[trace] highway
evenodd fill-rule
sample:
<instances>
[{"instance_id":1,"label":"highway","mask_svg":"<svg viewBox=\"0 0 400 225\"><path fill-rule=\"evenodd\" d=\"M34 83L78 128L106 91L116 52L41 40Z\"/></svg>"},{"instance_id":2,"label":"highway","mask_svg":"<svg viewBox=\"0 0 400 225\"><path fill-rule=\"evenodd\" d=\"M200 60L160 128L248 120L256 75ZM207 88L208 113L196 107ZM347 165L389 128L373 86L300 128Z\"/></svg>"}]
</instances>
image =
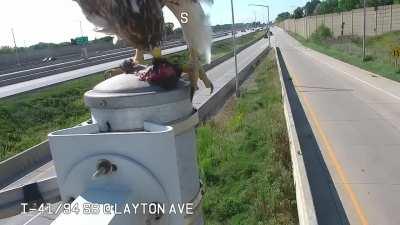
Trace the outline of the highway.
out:
<instances>
[{"instance_id":1,"label":"highway","mask_svg":"<svg viewBox=\"0 0 400 225\"><path fill-rule=\"evenodd\" d=\"M215 87L216 92L224 86L224 85L235 77L234 59L232 56L230 59L207 71L207 75L212 81ZM12 217L4 219L0 219L0 225L6 224L11 225L49 225L55 217L54 215L49 215L45 213L31 212L30 213L22 214ZM25 184L32 183L55 176L56 175L53 163L52 161L43 166L21 178L21 179L11 184L2 190L12 189ZM238 54L238 70L240 71L248 65L253 60L267 48L268 42L266 39L262 39ZM195 94L193 101L193 105L197 108L211 97L210 90L205 88L200 82L199 84L200 89Z\"/></svg>"},{"instance_id":2,"label":"highway","mask_svg":"<svg viewBox=\"0 0 400 225\"><path fill-rule=\"evenodd\" d=\"M290 77L286 80L292 83L297 94L300 103L291 105L297 107L294 117L300 141L310 183L315 207L319 224L328 225L348 224L361 225L396 225L400 224L400 103L400 84L377 75L363 70L304 47L281 29L276 27L273 31L275 36L273 44L280 48Z\"/></svg>"},{"instance_id":3,"label":"highway","mask_svg":"<svg viewBox=\"0 0 400 225\"><path fill-rule=\"evenodd\" d=\"M25 73L18 75L13 73L0 75L0 98L6 97L29 91L48 86L96 73L104 71L108 69L118 67L125 59L130 57L132 52L130 50L116 53L111 53L105 57L93 58L88 62L80 60L59 65L55 67L51 67L42 69L29 70ZM188 49L186 45L184 45L162 50L162 55L167 55ZM213 39L213 42L224 40L232 37L231 34ZM250 31L245 32L239 32L236 36L241 36L250 33ZM24 79L26 78L31 80L14 83L14 80L18 81L18 79ZM11 82L15 84L1 86L2 81L5 85L6 82ZM148 54L145 54L145 59L149 59L152 57Z\"/></svg>"},{"instance_id":4,"label":"highway","mask_svg":"<svg viewBox=\"0 0 400 225\"><path fill-rule=\"evenodd\" d=\"M0 86L4 86L3 80L10 78L31 74L39 73L40 72L53 71L60 68L66 67L70 67L76 64L84 64L92 61L95 62L119 59L129 57L134 53L134 49L130 47L126 47L124 48L120 48L102 51L92 52L89 53L89 57L85 60L80 54L76 54L61 56L55 61L47 62L46 63L40 62L23 64L20 66L10 66L13 68L0 70ZM178 46L184 45L184 40L180 40L178 41L170 41L162 42L162 48L165 49L172 48ZM225 32L223 33L218 33L213 35L213 38L219 38L227 35L230 32Z\"/></svg>"}]
</instances>

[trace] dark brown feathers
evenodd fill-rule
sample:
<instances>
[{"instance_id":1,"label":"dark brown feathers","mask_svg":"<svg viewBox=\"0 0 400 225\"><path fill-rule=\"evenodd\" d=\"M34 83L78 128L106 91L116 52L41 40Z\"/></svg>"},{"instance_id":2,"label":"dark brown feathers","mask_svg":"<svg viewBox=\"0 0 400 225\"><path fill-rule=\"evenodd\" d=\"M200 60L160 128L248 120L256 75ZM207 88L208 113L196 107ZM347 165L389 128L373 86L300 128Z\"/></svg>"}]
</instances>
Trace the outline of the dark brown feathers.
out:
<instances>
[{"instance_id":1,"label":"dark brown feathers","mask_svg":"<svg viewBox=\"0 0 400 225\"><path fill-rule=\"evenodd\" d=\"M98 27L100 32L117 35L119 38L123 39L131 45L146 50L150 50L154 47L159 46L161 40L163 28L163 17L162 8L159 0L74 0L79 4L87 18L87 19Z\"/></svg>"},{"instance_id":2,"label":"dark brown feathers","mask_svg":"<svg viewBox=\"0 0 400 225\"><path fill-rule=\"evenodd\" d=\"M182 10L187 11L193 14L204 14L201 7L196 7L200 1L208 4L212 4L214 0L74 0L79 4L88 20L98 27L98 31L110 34L115 34L121 39L125 40L131 46L139 49L150 51L155 47L160 46L164 24L162 9L164 5L173 5L175 16L179 16L177 13ZM195 23L196 27L192 27L188 32L192 32L196 29L203 30L197 26L203 26L206 24ZM191 15L194 19L197 15Z\"/></svg>"}]
</instances>

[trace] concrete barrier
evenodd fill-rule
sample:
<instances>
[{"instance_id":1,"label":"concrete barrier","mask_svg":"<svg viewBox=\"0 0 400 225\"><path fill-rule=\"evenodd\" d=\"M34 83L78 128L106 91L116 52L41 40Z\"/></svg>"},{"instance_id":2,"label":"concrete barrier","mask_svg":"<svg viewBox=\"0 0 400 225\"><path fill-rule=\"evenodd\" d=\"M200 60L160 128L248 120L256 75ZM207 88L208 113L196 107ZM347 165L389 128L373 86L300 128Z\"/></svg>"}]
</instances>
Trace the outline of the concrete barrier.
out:
<instances>
[{"instance_id":1,"label":"concrete barrier","mask_svg":"<svg viewBox=\"0 0 400 225\"><path fill-rule=\"evenodd\" d=\"M235 92L236 86L236 80L234 76L233 78L217 91L205 102L201 105L198 109L200 120L205 121L214 114L224 105L223 103ZM239 80L240 85L254 70L264 56L267 55L270 49L267 48L258 56L252 61L243 69L238 73Z\"/></svg>"},{"instance_id":2,"label":"concrete barrier","mask_svg":"<svg viewBox=\"0 0 400 225\"><path fill-rule=\"evenodd\" d=\"M60 198L58 186L55 176L51 178L34 183L23 186L0 193L0 218L5 218L9 217L14 216L23 212L23 208L22 204L26 204L26 209L33 208L36 206L40 206L40 204L53 203L60 201Z\"/></svg>"},{"instance_id":3,"label":"concrete barrier","mask_svg":"<svg viewBox=\"0 0 400 225\"><path fill-rule=\"evenodd\" d=\"M0 188L3 188L9 184L17 180L24 175L35 169L39 167L45 163L51 161L51 156L48 141L45 141L12 157L0 163Z\"/></svg>"},{"instance_id":4,"label":"concrete barrier","mask_svg":"<svg viewBox=\"0 0 400 225\"><path fill-rule=\"evenodd\" d=\"M309 181L307 175L305 164L302 155L302 151L299 140L295 125L293 118L292 109L288 97L282 72L282 67L285 63L283 59L279 48L276 48L276 60L280 78L282 89L282 95L288 135L289 139L294 181L296 190L296 197L299 221L299 225L317 225L318 223L315 209Z\"/></svg>"},{"instance_id":5,"label":"concrete barrier","mask_svg":"<svg viewBox=\"0 0 400 225\"><path fill-rule=\"evenodd\" d=\"M225 55L214 60L209 64L203 65L205 70L207 71L207 70L211 69L216 66L227 60L232 57L233 57L233 52L230 53ZM256 39L237 49L237 54L238 54L245 49L262 39L264 37L260 37Z\"/></svg>"}]
</instances>

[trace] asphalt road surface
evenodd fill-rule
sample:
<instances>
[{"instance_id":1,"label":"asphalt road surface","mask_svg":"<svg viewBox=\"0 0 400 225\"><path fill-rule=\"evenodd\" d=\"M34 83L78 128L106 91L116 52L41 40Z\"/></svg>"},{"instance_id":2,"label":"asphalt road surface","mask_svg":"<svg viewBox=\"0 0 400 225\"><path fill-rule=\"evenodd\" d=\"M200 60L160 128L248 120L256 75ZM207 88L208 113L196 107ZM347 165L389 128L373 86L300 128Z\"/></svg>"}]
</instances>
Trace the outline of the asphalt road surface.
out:
<instances>
[{"instance_id":1,"label":"asphalt road surface","mask_svg":"<svg viewBox=\"0 0 400 225\"><path fill-rule=\"evenodd\" d=\"M96 73L104 71L108 69L118 67L125 59L120 60L116 60L111 62L103 63L97 65L91 66L84 68L66 72L44 77L32 80L22 82L10 85L0 87L0 98L2 98L33 90L40 88L74 79ZM188 49L186 45L181 46L162 50L163 55L171 54ZM213 39L213 43L214 42L231 38L231 34L225 36ZM245 32L239 32L237 35L238 37L252 32L248 31ZM145 59L149 59L152 57L148 54L145 54Z\"/></svg>"},{"instance_id":2,"label":"asphalt road surface","mask_svg":"<svg viewBox=\"0 0 400 225\"><path fill-rule=\"evenodd\" d=\"M304 47L278 27L273 30L275 37L273 43L281 49L290 77L298 96L307 119L298 114L296 128L299 133L302 149L302 153L306 162L307 173L310 181L319 224L328 225L348 224L393 225L400 225L400 84L342 62Z\"/></svg>"},{"instance_id":3,"label":"asphalt road surface","mask_svg":"<svg viewBox=\"0 0 400 225\"><path fill-rule=\"evenodd\" d=\"M0 225L47 225L51 223L55 217L55 215L50 215L45 213L31 212L30 213L22 214L12 217L4 219L0 219ZM233 57L208 71L207 72L208 77L212 80L216 90L220 89L223 85L231 80L235 76L234 61ZM10 189L25 184L34 182L48 178L56 175L53 163L52 161L47 164L24 177L5 188L2 190ZM240 71L261 53L265 50L268 44L267 39L262 39L238 54L238 70ZM197 107L206 101L211 95L209 89L205 89L203 85L199 85L200 89L195 94L193 101L193 105Z\"/></svg>"}]
</instances>

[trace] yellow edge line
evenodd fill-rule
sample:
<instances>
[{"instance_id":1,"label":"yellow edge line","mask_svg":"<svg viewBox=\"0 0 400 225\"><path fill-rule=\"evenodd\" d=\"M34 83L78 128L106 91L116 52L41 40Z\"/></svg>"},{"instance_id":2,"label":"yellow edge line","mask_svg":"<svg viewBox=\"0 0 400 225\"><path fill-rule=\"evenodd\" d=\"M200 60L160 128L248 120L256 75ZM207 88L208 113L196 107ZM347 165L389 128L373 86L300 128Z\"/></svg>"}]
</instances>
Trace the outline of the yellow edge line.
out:
<instances>
[{"instance_id":1,"label":"yellow edge line","mask_svg":"<svg viewBox=\"0 0 400 225\"><path fill-rule=\"evenodd\" d=\"M323 144L328 154L330 160L339 176L340 179L344 186L346 193L350 199L353 206L362 225L368 225L369 223L360 203L352 189L349 183L346 175L342 167L335 154L331 143L326 135L323 131L320 124L318 118L310 106L309 102L306 96L304 96L301 92L297 92L304 103L318 134L322 139ZM296 87L298 82L297 82L296 78L292 75L292 81Z\"/></svg>"}]
</instances>

